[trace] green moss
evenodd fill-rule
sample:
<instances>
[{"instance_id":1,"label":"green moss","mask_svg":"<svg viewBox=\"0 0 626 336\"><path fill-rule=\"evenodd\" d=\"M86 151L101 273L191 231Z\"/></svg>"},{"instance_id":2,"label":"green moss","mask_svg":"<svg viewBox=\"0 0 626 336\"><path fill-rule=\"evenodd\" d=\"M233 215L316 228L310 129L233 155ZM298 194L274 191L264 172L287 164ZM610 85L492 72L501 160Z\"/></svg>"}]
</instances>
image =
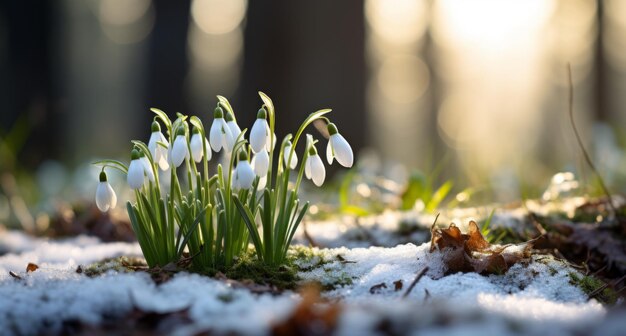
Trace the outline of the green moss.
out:
<instances>
[{"instance_id":1,"label":"green moss","mask_svg":"<svg viewBox=\"0 0 626 336\"><path fill-rule=\"evenodd\" d=\"M118 272L124 273L133 272L138 268L148 267L143 258L137 258L121 256L121 257L112 258L108 258L101 261L90 264L84 267L80 266L77 270L78 273L83 273L90 277L98 276L111 270Z\"/></svg>"},{"instance_id":2,"label":"green moss","mask_svg":"<svg viewBox=\"0 0 626 336\"><path fill-rule=\"evenodd\" d=\"M343 272L338 276L334 277L330 277L324 280L319 282L321 287L324 291L329 291L334 290L341 287L348 286L353 284L353 280L357 278L350 277L347 273ZM329 273L333 270L327 269L324 270Z\"/></svg>"},{"instance_id":3,"label":"green moss","mask_svg":"<svg viewBox=\"0 0 626 336\"><path fill-rule=\"evenodd\" d=\"M209 269L199 272L213 277L218 271L223 273L227 278L235 280L245 280L252 281L258 284L271 285L279 289L295 289L300 281L298 274L299 271L309 271L328 263L321 253L312 248L301 246L292 246L289 250L284 264L276 267L267 266L258 260L253 249L249 249L246 253L236 260L234 264L228 268L219 270L213 269Z\"/></svg>"},{"instance_id":4,"label":"green moss","mask_svg":"<svg viewBox=\"0 0 626 336\"><path fill-rule=\"evenodd\" d=\"M584 292L588 295L592 294L597 290L606 285L603 281L592 276L582 276L582 278L579 274L572 272L569 273L570 280L570 284L574 285L578 287ZM609 304L611 305L615 303L617 299L617 295L615 291L609 287L608 287L598 293L594 296L597 300L605 304Z\"/></svg>"}]
</instances>

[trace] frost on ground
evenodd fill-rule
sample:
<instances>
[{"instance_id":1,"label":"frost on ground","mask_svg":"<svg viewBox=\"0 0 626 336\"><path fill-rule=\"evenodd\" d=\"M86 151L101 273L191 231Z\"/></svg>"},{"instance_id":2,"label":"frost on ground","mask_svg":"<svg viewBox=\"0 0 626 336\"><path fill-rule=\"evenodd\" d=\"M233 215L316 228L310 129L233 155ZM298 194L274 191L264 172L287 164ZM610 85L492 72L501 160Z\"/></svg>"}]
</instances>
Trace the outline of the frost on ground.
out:
<instances>
[{"instance_id":1,"label":"frost on ground","mask_svg":"<svg viewBox=\"0 0 626 336\"><path fill-rule=\"evenodd\" d=\"M595 333L600 335L619 334L625 314L607 315L607 309L570 283L569 274L575 271L563 263L547 256L534 256L528 264L516 264L503 275L482 276L474 273L446 275L439 253L428 253L430 243L420 245L408 244L392 247L315 249L311 256L298 261L303 281L314 280L321 282L327 290L321 295L332 304L339 303L341 308L335 332L340 335L364 335L386 333L455 334L550 334ZM278 295L256 294L204 276L180 273L164 283L157 286L146 272L119 272L112 270L98 276L90 277L76 272L77 267L110 257L141 255L137 244L117 243L102 243L94 238L84 237L55 241L31 238L17 232L1 232L0 247L6 253L0 256L0 329L9 334L60 333L76 323L96 327L122 319L136 310L158 314L185 312L187 318L165 326L163 332L187 335L205 331L217 333L269 334L272 327L288 319L301 301L300 295L288 291ZM401 298L417 273L427 265L430 269L406 298ZM39 270L26 273L26 265L31 262L38 264Z\"/></svg>"}]
</instances>

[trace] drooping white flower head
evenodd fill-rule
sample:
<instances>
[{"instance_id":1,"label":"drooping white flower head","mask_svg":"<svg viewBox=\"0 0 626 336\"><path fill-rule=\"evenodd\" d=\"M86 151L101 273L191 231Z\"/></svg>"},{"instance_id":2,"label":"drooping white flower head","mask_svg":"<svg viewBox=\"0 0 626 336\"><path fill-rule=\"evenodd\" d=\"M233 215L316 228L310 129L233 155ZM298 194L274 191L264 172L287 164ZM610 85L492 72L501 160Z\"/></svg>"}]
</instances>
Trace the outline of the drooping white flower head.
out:
<instances>
[{"instance_id":1,"label":"drooping white flower head","mask_svg":"<svg viewBox=\"0 0 626 336\"><path fill-rule=\"evenodd\" d=\"M193 130L193 134L190 140L191 157L195 162L199 162L202 160L204 153L202 138L203 138L200 132L200 130L194 127ZM207 155L207 161L211 160L212 154L211 148L208 139L204 138Z\"/></svg>"},{"instance_id":2,"label":"drooping white flower head","mask_svg":"<svg viewBox=\"0 0 626 336\"><path fill-rule=\"evenodd\" d=\"M257 118L251 129L250 134L250 145L254 153L258 153L265 148L269 152L268 144L270 140L270 129L266 119L267 114L265 108L260 108L257 114Z\"/></svg>"},{"instance_id":3,"label":"drooping white flower head","mask_svg":"<svg viewBox=\"0 0 626 336\"><path fill-rule=\"evenodd\" d=\"M298 161L298 158L296 152L294 151L292 156L291 157L291 162L288 163L289 157L292 147L291 141L287 141L287 143L284 147L283 157L285 165L286 166L291 169L295 169L297 165Z\"/></svg>"},{"instance_id":4,"label":"drooping white flower head","mask_svg":"<svg viewBox=\"0 0 626 336\"><path fill-rule=\"evenodd\" d=\"M149 159L148 158L143 152L140 152L140 160L142 164L144 171L145 176L147 176L150 181L153 182L155 181L155 177L153 169Z\"/></svg>"},{"instance_id":5,"label":"drooping white flower head","mask_svg":"<svg viewBox=\"0 0 626 336\"><path fill-rule=\"evenodd\" d=\"M334 157L343 167L350 168L353 164L353 152L349 144L342 135L338 132L337 128L334 123L329 123L327 127L330 137L327 147L326 155L328 163L332 164Z\"/></svg>"},{"instance_id":6,"label":"drooping white flower head","mask_svg":"<svg viewBox=\"0 0 626 336\"><path fill-rule=\"evenodd\" d=\"M159 123L155 120L152 124L151 128L152 132L148 143L148 147L150 151L154 161L158 164L161 170L166 170L169 168L169 164L167 156L168 154L168 149L158 144L159 141L169 147L169 143L164 135L162 134Z\"/></svg>"},{"instance_id":7,"label":"drooping white flower head","mask_svg":"<svg viewBox=\"0 0 626 336\"><path fill-rule=\"evenodd\" d=\"M187 143L185 135L185 130L181 125L176 132L176 136L171 150L170 156L171 162L175 167L179 167L188 156L189 154Z\"/></svg>"},{"instance_id":8,"label":"drooping white flower head","mask_svg":"<svg viewBox=\"0 0 626 336\"><path fill-rule=\"evenodd\" d=\"M269 156L268 152L264 149L254 155L252 159L251 164L253 168L256 175L260 177L263 177L267 175L269 168Z\"/></svg>"},{"instance_id":9,"label":"drooping white flower head","mask_svg":"<svg viewBox=\"0 0 626 336\"><path fill-rule=\"evenodd\" d=\"M256 177L253 169L248 160L248 157L245 151L241 151L239 154L239 161L236 166L235 171L235 178L238 187L243 189L247 189L251 188L255 178Z\"/></svg>"},{"instance_id":10,"label":"drooping white flower head","mask_svg":"<svg viewBox=\"0 0 626 336\"><path fill-rule=\"evenodd\" d=\"M139 189L143 186L145 174L144 164L142 163L139 151L137 149L133 149L131 153L131 161L128 168L127 177L127 181L131 189Z\"/></svg>"},{"instance_id":11,"label":"drooping white flower head","mask_svg":"<svg viewBox=\"0 0 626 336\"><path fill-rule=\"evenodd\" d=\"M230 128L224 119L224 113L221 107L217 106L214 111L214 120L211 126L209 134L209 141L212 148L215 152L219 152L223 147L227 152L231 151L234 144L234 140Z\"/></svg>"},{"instance_id":12,"label":"drooping white flower head","mask_svg":"<svg viewBox=\"0 0 626 336\"><path fill-rule=\"evenodd\" d=\"M98 209L103 212L107 212L110 208L111 209L115 208L117 201L116 193L108 182L106 174L104 170L100 173L99 182L96 191L96 195L95 199Z\"/></svg>"},{"instance_id":13,"label":"drooping white flower head","mask_svg":"<svg viewBox=\"0 0 626 336\"><path fill-rule=\"evenodd\" d=\"M234 143L239 136L242 131L241 130L233 116L231 112L226 112L225 118L227 126L228 126L231 133L232 142Z\"/></svg>"},{"instance_id":14,"label":"drooping white flower head","mask_svg":"<svg viewBox=\"0 0 626 336\"><path fill-rule=\"evenodd\" d=\"M324 165L322 160L318 154L316 148L312 145L309 150L309 155L307 158L305 165L305 176L313 181L316 186L320 186L324 183L326 173Z\"/></svg>"}]
</instances>

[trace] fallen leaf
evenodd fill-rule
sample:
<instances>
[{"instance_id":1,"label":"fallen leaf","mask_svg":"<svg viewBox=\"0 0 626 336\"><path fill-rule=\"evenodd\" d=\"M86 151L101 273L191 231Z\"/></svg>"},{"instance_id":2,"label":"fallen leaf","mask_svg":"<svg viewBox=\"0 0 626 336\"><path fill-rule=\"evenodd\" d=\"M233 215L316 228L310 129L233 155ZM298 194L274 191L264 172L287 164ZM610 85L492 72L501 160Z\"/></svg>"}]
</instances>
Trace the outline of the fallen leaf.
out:
<instances>
[{"instance_id":1,"label":"fallen leaf","mask_svg":"<svg viewBox=\"0 0 626 336\"><path fill-rule=\"evenodd\" d=\"M459 228L453 222L447 229L431 228L431 244L430 251L433 252L437 249L442 252L442 258L448 269L448 273L461 272L474 272L488 274L500 274L506 272L510 266L520 261L530 257L533 241L515 245L491 245L484 239L476 222L470 220L468 234L462 234Z\"/></svg>"},{"instance_id":2,"label":"fallen leaf","mask_svg":"<svg viewBox=\"0 0 626 336\"><path fill-rule=\"evenodd\" d=\"M402 280L398 280L394 282L393 281L394 287L394 289L396 292L401 290L403 288L403 284Z\"/></svg>"},{"instance_id":3,"label":"fallen leaf","mask_svg":"<svg viewBox=\"0 0 626 336\"><path fill-rule=\"evenodd\" d=\"M338 323L339 317L342 310L341 306L336 303L323 303L320 294L320 289L318 285L311 284L304 287L301 291L302 301L294 310L291 315L285 320L272 326L271 330L271 334L276 336L297 335L327 335L332 334Z\"/></svg>"},{"instance_id":4,"label":"fallen leaf","mask_svg":"<svg viewBox=\"0 0 626 336\"><path fill-rule=\"evenodd\" d=\"M370 288L369 290L370 294L377 294L381 292L382 290L387 288L386 284L385 283L381 283L376 285L375 285Z\"/></svg>"},{"instance_id":5,"label":"fallen leaf","mask_svg":"<svg viewBox=\"0 0 626 336\"><path fill-rule=\"evenodd\" d=\"M33 263L28 263L28 264L26 268L26 272L28 273L36 271L39 267L39 266Z\"/></svg>"},{"instance_id":6,"label":"fallen leaf","mask_svg":"<svg viewBox=\"0 0 626 336\"><path fill-rule=\"evenodd\" d=\"M12 271L9 271L9 275L16 279L21 280L22 280L22 277L20 276L16 273Z\"/></svg>"}]
</instances>

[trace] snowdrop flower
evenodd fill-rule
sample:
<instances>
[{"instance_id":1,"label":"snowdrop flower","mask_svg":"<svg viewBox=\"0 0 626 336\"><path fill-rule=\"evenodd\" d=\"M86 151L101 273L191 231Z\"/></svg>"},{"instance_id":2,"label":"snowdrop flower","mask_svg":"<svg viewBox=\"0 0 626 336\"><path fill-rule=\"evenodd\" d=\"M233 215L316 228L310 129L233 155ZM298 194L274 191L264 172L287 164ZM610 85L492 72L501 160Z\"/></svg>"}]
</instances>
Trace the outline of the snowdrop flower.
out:
<instances>
[{"instance_id":1,"label":"snowdrop flower","mask_svg":"<svg viewBox=\"0 0 626 336\"><path fill-rule=\"evenodd\" d=\"M148 143L148 147L150 151L154 161L158 164L161 170L166 170L170 167L167 159L167 154L168 150L162 146L157 143L160 142L164 144L169 148L169 143L165 137L161 132L159 123L155 120L152 124L151 128L152 132Z\"/></svg>"},{"instance_id":2,"label":"snowdrop flower","mask_svg":"<svg viewBox=\"0 0 626 336\"><path fill-rule=\"evenodd\" d=\"M244 189L249 189L252 185L255 178L255 174L253 169L248 160L248 157L245 151L241 151L239 155L239 161L235 169L235 180L238 187Z\"/></svg>"},{"instance_id":3,"label":"snowdrop flower","mask_svg":"<svg viewBox=\"0 0 626 336\"><path fill-rule=\"evenodd\" d=\"M326 174L325 169L323 162L314 146L311 146L309 150L309 155L305 163L305 176L313 181L316 186L320 187L323 183L325 179Z\"/></svg>"},{"instance_id":4,"label":"snowdrop flower","mask_svg":"<svg viewBox=\"0 0 626 336\"><path fill-rule=\"evenodd\" d=\"M268 146L270 139L270 129L267 122L266 117L267 114L265 108L260 108L257 114L257 118L251 129L250 134L250 145L254 153L258 153L262 150L265 149L269 151Z\"/></svg>"},{"instance_id":5,"label":"snowdrop flower","mask_svg":"<svg viewBox=\"0 0 626 336\"><path fill-rule=\"evenodd\" d=\"M150 181L153 182L155 181L155 177L153 169L149 159L148 158L143 152L140 152L140 160L143 167L145 176L147 176Z\"/></svg>"},{"instance_id":6,"label":"snowdrop flower","mask_svg":"<svg viewBox=\"0 0 626 336\"><path fill-rule=\"evenodd\" d=\"M260 177L263 177L267 175L269 168L269 157L268 152L264 149L263 149L255 155L252 160L251 164L253 168L256 175Z\"/></svg>"},{"instance_id":7,"label":"snowdrop flower","mask_svg":"<svg viewBox=\"0 0 626 336\"><path fill-rule=\"evenodd\" d=\"M334 157L343 167L350 168L353 164L353 152L349 144L342 135L338 132L337 128L334 123L329 123L327 127L330 137L327 147L326 155L328 163L332 164Z\"/></svg>"},{"instance_id":8,"label":"snowdrop flower","mask_svg":"<svg viewBox=\"0 0 626 336\"><path fill-rule=\"evenodd\" d=\"M115 193L113 189L107 180L107 176L104 170L100 173L99 182L96 191L96 199L95 197L96 204L99 210L106 213L109 209L115 208L117 202L117 198Z\"/></svg>"},{"instance_id":9,"label":"snowdrop flower","mask_svg":"<svg viewBox=\"0 0 626 336\"><path fill-rule=\"evenodd\" d=\"M230 130L233 143L234 143L240 134L241 130L237 123L234 119L234 117L231 112L227 112L225 117L226 123Z\"/></svg>"},{"instance_id":10,"label":"snowdrop flower","mask_svg":"<svg viewBox=\"0 0 626 336\"><path fill-rule=\"evenodd\" d=\"M234 139L232 138L232 134L230 128L224 119L224 113L221 107L217 106L214 111L214 120L211 126L209 136L209 141L212 148L215 152L219 152L223 147L227 152L231 151L234 144Z\"/></svg>"},{"instance_id":11,"label":"snowdrop flower","mask_svg":"<svg viewBox=\"0 0 626 336\"><path fill-rule=\"evenodd\" d=\"M145 170L143 163L142 164L140 154L137 149L133 149L131 153L131 161L128 169L127 176L127 181L131 189L135 190L141 188L144 182Z\"/></svg>"},{"instance_id":12,"label":"snowdrop flower","mask_svg":"<svg viewBox=\"0 0 626 336\"><path fill-rule=\"evenodd\" d=\"M204 151L203 147L202 136L199 129L193 127L193 134L190 140L191 156L195 162L199 162L202 160ZM211 160L212 154L211 148L208 140L204 137L205 146L207 150L207 161Z\"/></svg>"},{"instance_id":13,"label":"snowdrop flower","mask_svg":"<svg viewBox=\"0 0 626 336\"><path fill-rule=\"evenodd\" d=\"M293 153L290 164L288 164L289 157L292 147L291 141L287 141L287 143L284 148L284 152L283 155L285 166L287 166L291 169L295 169L297 165L298 161L297 155L295 151Z\"/></svg>"},{"instance_id":14,"label":"snowdrop flower","mask_svg":"<svg viewBox=\"0 0 626 336\"><path fill-rule=\"evenodd\" d=\"M185 129L180 126L176 132L176 136L170 153L171 157L171 162L175 167L179 167L185 159L189 155L188 148L185 135Z\"/></svg>"}]
</instances>

